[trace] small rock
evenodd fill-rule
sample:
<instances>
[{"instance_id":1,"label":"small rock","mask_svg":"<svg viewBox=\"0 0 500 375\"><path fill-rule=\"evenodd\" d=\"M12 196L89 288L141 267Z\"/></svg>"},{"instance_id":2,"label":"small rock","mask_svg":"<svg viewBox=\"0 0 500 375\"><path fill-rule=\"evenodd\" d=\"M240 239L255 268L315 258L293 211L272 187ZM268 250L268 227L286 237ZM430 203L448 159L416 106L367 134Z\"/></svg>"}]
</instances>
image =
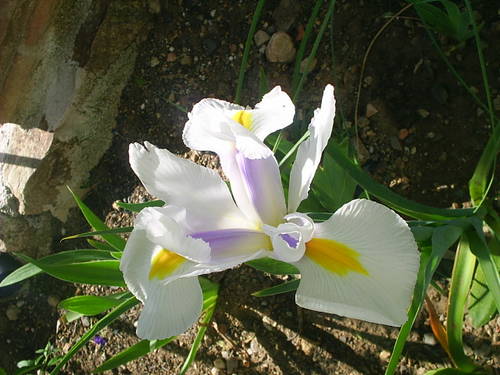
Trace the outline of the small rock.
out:
<instances>
[{"instance_id":1,"label":"small rock","mask_svg":"<svg viewBox=\"0 0 500 375\"><path fill-rule=\"evenodd\" d=\"M202 43L204 49L207 55L209 55L213 54L216 50L218 46L217 42L215 40L208 38L206 39L204 39Z\"/></svg>"},{"instance_id":2,"label":"small rock","mask_svg":"<svg viewBox=\"0 0 500 375\"><path fill-rule=\"evenodd\" d=\"M214 367L213 367L210 372L211 374L212 375L219 375L220 373L219 369L218 369Z\"/></svg>"},{"instance_id":3,"label":"small rock","mask_svg":"<svg viewBox=\"0 0 500 375\"><path fill-rule=\"evenodd\" d=\"M426 138L431 139L435 138L435 136L436 136L434 132L429 132L426 134Z\"/></svg>"},{"instance_id":4,"label":"small rock","mask_svg":"<svg viewBox=\"0 0 500 375\"><path fill-rule=\"evenodd\" d=\"M421 109L423 108L417 110L418 115L422 118L427 118L430 114L430 112L425 109Z\"/></svg>"},{"instance_id":5,"label":"small rock","mask_svg":"<svg viewBox=\"0 0 500 375\"><path fill-rule=\"evenodd\" d=\"M223 358L218 358L214 360L214 364L215 368L220 369L224 369L226 368L226 364Z\"/></svg>"},{"instance_id":6,"label":"small rock","mask_svg":"<svg viewBox=\"0 0 500 375\"><path fill-rule=\"evenodd\" d=\"M309 356L313 353L314 349L314 345L309 342L309 341L302 339L300 343L300 347L302 351L303 351L305 355Z\"/></svg>"},{"instance_id":7,"label":"small rock","mask_svg":"<svg viewBox=\"0 0 500 375\"><path fill-rule=\"evenodd\" d=\"M49 295L47 299L48 304L53 307L57 307L60 301L59 297L53 295Z\"/></svg>"},{"instance_id":8,"label":"small rock","mask_svg":"<svg viewBox=\"0 0 500 375\"><path fill-rule=\"evenodd\" d=\"M274 62L287 63L292 62L295 56L296 50L294 46L292 38L288 34L284 32L275 32L272 36L267 46L266 51L266 56L269 62Z\"/></svg>"},{"instance_id":9,"label":"small rock","mask_svg":"<svg viewBox=\"0 0 500 375\"><path fill-rule=\"evenodd\" d=\"M84 316L82 318L81 316L81 321L83 326L85 327L89 327L90 325L90 323L88 317Z\"/></svg>"},{"instance_id":10,"label":"small rock","mask_svg":"<svg viewBox=\"0 0 500 375\"><path fill-rule=\"evenodd\" d=\"M168 62L172 62L176 61L177 57L175 53L173 52L169 52L167 55L166 61Z\"/></svg>"},{"instance_id":11,"label":"small rock","mask_svg":"<svg viewBox=\"0 0 500 375\"><path fill-rule=\"evenodd\" d=\"M366 107L366 118L368 118L368 119L377 113L378 113L378 109L373 105L374 104L368 103Z\"/></svg>"},{"instance_id":12,"label":"small rock","mask_svg":"<svg viewBox=\"0 0 500 375\"><path fill-rule=\"evenodd\" d=\"M227 373L230 374L235 370L237 369L239 365L239 361L235 358L230 358L226 361L226 365Z\"/></svg>"},{"instance_id":13,"label":"small rock","mask_svg":"<svg viewBox=\"0 0 500 375\"><path fill-rule=\"evenodd\" d=\"M401 140L405 140L408 136L410 132L409 131L407 128L403 128L399 130L398 138Z\"/></svg>"},{"instance_id":14,"label":"small rock","mask_svg":"<svg viewBox=\"0 0 500 375\"><path fill-rule=\"evenodd\" d=\"M414 145L412 148L411 146L410 152L412 155L416 154L417 149L416 148Z\"/></svg>"},{"instance_id":15,"label":"small rock","mask_svg":"<svg viewBox=\"0 0 500 375\"><path fill-rule=\"evenodd\" d=\"M398 151L402 151L402 147L397 137L393 136L390 136L389 141L392 148Z\"/></svg>"},{"instance_id":16,"label":"small rock","mask_svg":"<svg viewBox=\"0 0 500 375\"><path fill-rule=\"evenodd\" d=\"M161 11L161 7L160 0L149 0L147 1L148 5L148 9L150 13L155 14L159 14Z\"/></svg>"},{"instance_id":17,"label":"small rock","mask_svg":"<svg viewBox=\"0 0 500 375\"><path fill-rule=\"evenodd\" d=\"M373 82L373 77L371 76L367 76L363 79L364 87L366 87L370 86Z\"/></svg>"},{"instance_id":18,"label":"small rock","mask_svg":"<svg viewBox=\"0 0 500 375\"><path fill-rule=\"evenodd\" d=\"M160 64L160 62L158 58L156 57L152 57L150 61L150 66L153 67L154 67Z\"/></svg>"},{"instance_id":19,"label":"small rock","mask_svg":"<svg viewBox=\"0 0 500 375\"><path fill-rule=\"evenodd\" d=\"M256 45L257 46L259 47L268 41L270 38L269 34L262 30L258 30L254 35L254 41Z\"/></svg>"},{"instance_id":20,"label":"small rock","mask_svg":"<svg viewBox=\"0 0 500 375\"><path fill-rule=\"evenodd\" d=\"M389 351L385 350L384 350L379 353L379 359L382 361L388 361L390 357L391 353Z\"/></svg>"},{"instance_id":21,"label":"small rock","mask_svg":"<svg viewBox=\"0 0 500 375\"><path fill-rule=\"evenodd\" d=\"M308 73L312 72L315 68L317 64L317 59L315 58L313 58L311 62L309 62L310 58L311 57L304 58L300 65L300 72L303 73L307 72Z\"/></svg>"},{"instance_id":22,"label":"small rock","mask_svg":"<svg viewBox=\"0 0 500 375\"><path fill-rule=\"evenodd\" d=\"M273 13L273 18L275 22L276 26L278 30L287 31L295 21L295 20L300 13L301 9L300 3L292 0L281 0L276 8Z\"/></svg>"},{"instance_id":23,"label":"small rock","mask_svg":"<svg viewBox=\"0 0 500 375\"><path fill-rule=\"evenodd\" d=\"M20 312L20 310L17 306L13 305L10 305L7 309L5 313L8 319L12 321L13 321L17 320Z\"/></svg>"},{"instance_id":24,"label":"small rock","mask_svg":"<svg viewBox=\"0 0 500 375\"><path fill-rule=\"evenodd\" d=\"M424 344L432 346L436 345L437 343L436 339L432 333L425 333L422 340Z\"/></svg>"}]
</instances>

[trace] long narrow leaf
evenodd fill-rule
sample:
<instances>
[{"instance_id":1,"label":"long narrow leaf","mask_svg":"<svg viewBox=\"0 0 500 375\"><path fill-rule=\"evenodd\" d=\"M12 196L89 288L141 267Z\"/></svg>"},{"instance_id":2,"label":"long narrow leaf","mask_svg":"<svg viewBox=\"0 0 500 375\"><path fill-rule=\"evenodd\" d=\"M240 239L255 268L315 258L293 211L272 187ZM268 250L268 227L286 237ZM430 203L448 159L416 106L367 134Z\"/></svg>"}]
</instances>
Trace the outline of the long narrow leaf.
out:
<instances>
[{"instance_id":1,"label":"long narrow leaf","mask_svg":"<svg viewBox=\"0 0 500 375\"><path fill-rule=\"evenodd\" d=\"M109 296L98 296L90 295L70 297L60 302L58 306L61 308L89 316L99 314L120 304L123 300L131 297L131 293L118 293L120 294Z\"/></svg>"},{"instance_id":2,"label":"long narrow leaf","mask_svg":"<svg viewBox=\"0 0 500 375\"><path fill-rule=\"evenodd\" d=\"M288 263L277 260L270 258L262 258L254 260L244 263L260 271L266 272L272 274L278 275L299 274L299 270L294 266Z\"/></svg>"},{"instance_id":3,"label":"long narrow leaf","mask_svg":"<svg viewBox=\"0 0 500 375\"><path fill-rule=\"evenodd\" d=\"M63 356L61 360L58 364L50 374L51 375L55 375L59 373L61 369L76 353L80 348L84 345L96 334L102 329L110 324L122 314L130 309L134 306L140 302L134 297L126 300L116 307L109 313L101 319L84 334L72 348Z\"/></svg>"},{"instance_id":4,"label":"long narrow leaf","mask_svg":"<svg viewBox=\"0 0 500 375\"><path fill-rule=\"evenodd\" d=\"M94 230L99 231L105 231L111 229L106 226L102 220L97 217L83 201L68 187L69 190L88 223ZM117 235L115 234L107 234L103 235L103 239L116 249L120 251L124 249L126 241Z\"/></svg>"},{"instance_id":5,"label":"long narrow leaf","mask_svg":"<svg viewBox=\"0 0 500 375\"><path fill-rule=\"evenodd\" d=\"M133 227L122 227L120 228L115 228L106 230L98 231L87 232L69 236L63 238L62 240L67 240L81 238L97 236L101 236L104 237L104 235L114 234L121 233L130 233L133 229Z\"/></svg>"},{"instance_id":6,"label":"long narrow leaf","mask_svg":"<svg viewBox=\"0 0 500 375\"><path fill-rule=\"evenodd\" d=\"M161 207L165 205L165 202L161 200L152 200L147 202L141 203L129 203L118 201L115 202L118 207L128 210L132 212L139 212L143 209L149 207Z\"/></svg>"},{"instance_id":7,"label":"long narrow leaf","mask_svg":"<svg viewBox=\"0 0 500 375\"><path fill-rule=\"evenodd\" d=\"M252 293L253 296L258 297L264 297L281 294L291 292L297 290L298 287L300 283L300 280L291 280L272 287L266 288Z\"/></svg>"}]
</instances>

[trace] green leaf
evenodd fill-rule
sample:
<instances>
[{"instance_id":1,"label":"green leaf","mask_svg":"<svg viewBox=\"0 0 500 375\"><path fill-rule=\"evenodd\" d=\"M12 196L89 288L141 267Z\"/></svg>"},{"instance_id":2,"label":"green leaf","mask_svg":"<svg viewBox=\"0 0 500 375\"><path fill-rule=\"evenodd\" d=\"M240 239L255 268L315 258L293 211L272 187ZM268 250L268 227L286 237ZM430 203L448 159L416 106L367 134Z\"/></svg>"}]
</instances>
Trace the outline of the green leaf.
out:
<instances>
[{"instance_id":1,"label":"green leaf","mask_svg":"<svg viewBox=\"0 0 500 375\"><path fill-rule=\"evenodd\" d=\"M253 296L258 297L264 297L281 294L291 292L297 290L298 286L299 286L300 280L296 279L297 280L293 280L282 283L278 285L260 290L253 293L252 294Z\"/></svg>"},{"instance_id":2,"label":"green leaf","mask_svg":"<svg viewBox=\"0 0 500 375\"><path fill-rule=\"evenodd\" d=\"M487 374L485 371L477 370L473 372L465 371L459 369L453 368L440 368L442 369L433 370L426 372L425 375L478 375L482 374L486 375Z\"/></svg>"},{"instance_id":3,"label":"green leaf","mask_svg":"<svg viewBox=\"0 0 500 375\"><path fill-rule=\"evenodd\" d=\"M345 156L340 148L332 142L329 148L330 153L337 163L348 172L351 177L362 187L392 208L408 216L422 220L447 220L454 218L471 216L475 213L473 209L441 209L417 203L407 199L395 193L385 186L376 182L370 175L361 169Z\"/></svg>"},{"instance_id":4,"label":"green leaf","mask_svg":"<svg viewBox=\"0 0 500 375\"><path fill-rule=\"evenodd\" d=\"M471 319L472 324L475 328L479 328L489 322L497 310L493 296L486 283L484 274L481 267L477 267L475 273L472 283L470 294L468 312L469 316ZM496 262L497 268L500 267L500 257L496 256Z\"/></svg>"},{"instance_id":5,"label":"green leaf","mask_svg":"<svg viewBox=\"0 0 500 375\"><path fill-rule=\"evenodd\" d=\"M75 354L79 349L83 346L102 329L110 324L122 314L130 309L140 302L133 297L124 301L105 316L101 319L85 333L71 349L63 356L61 360L55 368L51 371L50 375L54 375L58 374L61 369Z\"/></svg>"},{"instance_id":6,"label":"green leaf","mask_svg":"<svg viewBox=\"0 0 500 375\"><path fill-rule=\"evenodd\" d=\"M449 295L447 321L447 331L449 352L455 365L462 370L469 372L475 371L477 367L470 358L466 356L464 350L462 333L464 313L468 295L476 262L476 259L470 250L468 235L464 234L461 238L458 246L452 273Z\"/></svg>"},{"instance_id":7,"label":"green leaf","mask_svg":"<svg viewBox=\"0 0 500 375\"><path fill-rule=\"evenodd\" d=\"M75 261L58 265L54 265L32 259L24 255L18 254L23 260L31 262L48 274L56 278L66 281L77 283L114 286L126 286L121 272L119 268L120 261L114 259L112 260Z\"/></svg>"},{"instance_id":8,"label":"green leaf","mask_svg":"<svg viewBox=\"0 0 500 375\"><path fill-rule=\"evenodd\" d=\"M6 286L26 279L42 272L42 268L36 264L40 264L44 266L62 266L77 262L82 262L98 260L108 260L115 259L110 255L109 251L97 250L90 250L84 249L82 250L76 250L66 251L50 255L31 263L32 259L21 254L16 254L21 258L30 263L28 263L11 273L0 283L0 287Z\"/></svg>"},{"instance_id":9,"label":"green leaf","mask_svg":"<svg viewBox=\"0 0 500 375\"><path fill-rule=\"evenodd\" d=\"M90 209L87 205L86 206L75 193L68 187L69 190L88 223L96 231L105 231L111 229L105 225L103 221L96 216ZM126 241L119 236L115 234L106 234L102 236L104 240L117 250L121 251L125 248Z\"/></svg>"},{"instance_id":10,"label":"green leaf","mask_svg":"<svg viewBox=\"0 0 500 375\"><path fill-rule=\"evenodd\" d=\"M141 357L153 351L162 347L175 339L178 336L175 336L161 340L143 340L122 351L106 361L92 372L98 373L113 369L119 366Z\"/></svg>"},{"instance_id":11,"label":"green leaf","mask_svg":"<svg viewBox=\"0 0 500 375\"><path fill-rule=\"evenodd\" d=\"M0 375L7 375L6 369L5 371L3 368L2 368L0 368Z\"/></svg>"},{"instance_id":12,"label":"green leaf","mask_svg":"<svg viewBox=\"0 0 500 375\"><path fill-rule=\"evenodd\" d=\"M87 241L90 245L96 249L111 251L115 251L115 249L107 243L99 241L92 239L87 239Z\"/></svg>"},{"instance_id":13,"label":"green leaf","mask_svg":"<svg viewBox=\"0 0 500 375\"><path fill-rule=\"evenodd\" d=\"M353 199L355 190L357 185L350 175L326 152L323 155L323 164L316 172L312 185L312 189L317 198L327 210L334 211ZM349 153L348 147L349 143L346 141L337 145L343 152L347 158Z\"/></svg>"},{"instance_id":14,"label":"green leaf","mask_svg":"<svg viewBox=\"0 0 500 375\"><path fill-rule=\"evenodd\" d=\"M133 228L134 227L123 227L119 228L115 228L107 230L86 232L79 234L68 236L63 238L62 241L65 240L88 237L98 236L102 236L104 239L104 235L114 234L121 233L128 233L132 232Z\"/></svg>"},{"instance_id":15,"label":"green leaf","mask_svg":"<svg viewBox=\"0 0 500 375\"><path fill-rule=\"evenodd\" d=\"M484 200L484 196L487 195L489 175L495 162L498 153L500 149L500 126L496 126L484 149L479 161L469 182L469 190L470 196L475 205L479 205Z\"/></svg>"},{"instance_id":16,"label":"green leaf","mask_svg":"<svg viewBox=\"0 0 500 375\"><path fill-rule=\"evenodd\" d=\"M120 293L112 296L92 296L94 295L77 296L71 297L64 300L59 303L59 307L68 310L79 313L83 315L96 315L101 313L120 304L122 300L131 297L131 293Z\"/></svg>"},{"instance_id":17,"label":"green leaf","mask_svg":"<svg viewBox=\"0 0 500 375\"><path fill-rule=\"evenodd\" d=\"M244 263L260 271L266 272L272 274L278 275L299 274L299 270L294 266L288 263L265 257L267 258L262 258L249 261Z\"/></svg>"},{"instance_id":18,"label":"green leaf","mask_svg":"<svg viewBox=\"0 0 500 375\"><path fill-rule=\"evenodd\" d=\"M483 236L482 229L477 227L476 230L470 230L466 233L469 240L471 249L473 253L477 258L481 269L484 274L486 283L492 295L496 307L500 312L500 280L499 271L494 256L490 251L484 239L479 236ZM478 230L481 233L478 235Z\"/></svg>"},{"instance_id":19,"label":"green leaf","mask_svg":"<svg viewBox=\"0 0 500 375\"><path fill-rule=\"evenodd\" d=\"M428 240L431 239L435 228L423 225L419 225L417 226L410 226L410 228L414 237L417 243L418 242L423 242Z\"/></svg>"},{"instance_id":20,"label":"green leaf","mask_svg":"<svg viewBox=\"0 0 500 375\"><path fill-rule=\"evenodd\" d=\"M115 202L118 207L128 210L132 212L139 212L143 209L149 207L163 207L165 204L165 202L161 200L152 200L147 202L141 203L127 203L119 201Z\"/></svg>"}]
</instances>

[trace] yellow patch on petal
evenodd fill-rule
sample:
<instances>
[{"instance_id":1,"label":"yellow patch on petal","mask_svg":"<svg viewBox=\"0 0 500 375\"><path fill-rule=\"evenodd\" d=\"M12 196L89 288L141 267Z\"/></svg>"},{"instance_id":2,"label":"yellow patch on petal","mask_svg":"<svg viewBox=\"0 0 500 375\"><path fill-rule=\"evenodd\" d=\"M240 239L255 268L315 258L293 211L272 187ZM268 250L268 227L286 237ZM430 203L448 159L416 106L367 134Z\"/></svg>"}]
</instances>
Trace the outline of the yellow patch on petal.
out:
<instances>
[{"instance_id":1,"label":"yellow patch on petal","mask_svg":"<svg viewBox=\"0 0 500 375\"><path fill-rule=\"evenodd\" d=\"M334 240L313 238L313 239L306 243L306 255L316 263L330 271L342 276L346 275L350 272L357 272L368 276L368 272L358 260L359 256L359 253L345 245Z\"/></svg>"},{"instance_id":2,"label":"yellow patch on petal","mask_svg":"<svg viewBox=\"0 0 500 375\"><path fill-rule=\"evenodd\" d=\"M166 249L161 249L154 257L152 261L149 276L150 281L152 278L163 279L173 272L177 268L187 259L177 254Z\"/></svg>"},{"instance_id":3,"label":"yellow patch on petal","mask_svg":"<svg viewBox=\"0 0 500 375\"><path fill-rule=\"evenodd\" d=\"M242 110L240 110L235 113L232 117L232 119L240 124L249 130L251 130L252 124L252 113L248 111Z\"/></svg>"}]
</instances>

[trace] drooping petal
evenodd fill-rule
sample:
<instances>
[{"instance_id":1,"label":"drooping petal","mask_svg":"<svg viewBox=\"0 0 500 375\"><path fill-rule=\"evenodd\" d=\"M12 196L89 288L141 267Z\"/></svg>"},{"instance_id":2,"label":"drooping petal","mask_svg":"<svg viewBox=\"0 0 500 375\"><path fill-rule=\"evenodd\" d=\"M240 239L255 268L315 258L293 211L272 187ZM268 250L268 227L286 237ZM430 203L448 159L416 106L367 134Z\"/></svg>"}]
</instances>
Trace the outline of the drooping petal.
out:
<instances>
[{"instance_id":1,"label":"drooping petal","mask_svg":"<svg viewBox=\"0 0 500 375\"><path fill-rule=\"evenodd\" d=\"M203 297L201 288L197 277L179 278L178 279L166 285L158 285L149 289L148 295L138 321L137 330L137 336L143 339L153 340L165 338L181 334L191 327L198 319L200 315L203 303Z\"/></svg>"},{"instance_id":2,"label":"drooping petal","mask_svg":"<svg viewBox=\"0 0 500 375\"><path fill-rule=\"evenodd\" d=\"M242 152L249 158L264 158L273 154L266 145L251 131L252 117L251 112L246 110L240 106L216 99L204 99L196 104L188 115L189 119L183 131L183 138L185 145L195 150L206 151L212 151L220 155L236 149Z\"/></svg>"},{"instance_id":3,"label":"drooping petal","mask_svg":"<svg viewBox=\"0 0 500 375\"><path fill-rule=\"evenodd\" d=\"M288 222L280 224L276 227L264 225L263 230L271 239L273 247L273 252L270 256L273 258L290 263L296 262L303 257L305 250L305 243L311 239L314 229L314 223L308 216L300 213L285 215L284 219Z\"/></svg>"},{"instance_id":4,"label":"drooping petal","mask_svg":"<svg viewBox=\"0 0 500 375\"><path fill-rule=\"evenodd\" d=\"M410 230L404 220L391 210L379 204L366 200L354 200L343 206L327 221L316 225L313 239L307 243L304 257L295 264L301 272L301 280L296 296L297 305L310 309L395 326L399 326L407 320L407 309L410 303L419 265L419 256L416 244Z\"/></svg>"},{"instance_id":5,"label":"drooping petal","mask_svg":"<svg viewBox=\"0 0 500 375\"><path fill-rule=\"evenodd\" d=\"M295 160L291 170L288 197L288 212L295 212L302 201L307 197L310 186L320 161L323 151L327 144L331 134L335 113L335 102L333 86L327 85L324 91L322 101L321 108L315 110L313 118L309 126L310 137L299 146Z\"/></svg>"},{"instance_id":6,"label":"drooping petal","mask_svg":"<svg viewBox=\"0 0 500 375\"><path fill-rule=\"evenodd\" d=\"M211 264L222 266L224 268L229 268L258 257L265 256L264 253L269 252L272 248L269 237L264 233L260 231L239 229L225 229L212 231L192 233L189 237L202 240L210 245L211 253Z\"/></svg>"},{"instance_id":7,"label":"drooping petal","mask_svg":"<svg viewBox=\"0 0 500 375\"><path fill-rule=\"evenodd\" d=\"M251 219L255 222L259 222L274 226L279 224L282 220L286 212L285 200L278 165L273 155L267 158L261 159L251 159L247 158L240 152L221 156L221 165L225 174L229 178L231 185L231 190L239 208Z\"/></svg>"},{"instance_id":8,"label":"drooping petal","mask_svg":"<svg viewBox=\"0 0 500 375\"><path fill-rule=\"evenodd\" d=\"M196 231L233 227L245 228L253 225L249 223L234 202L228 188L216 171L197 165L190 161L175 156L167 150L157 148L146 142L144 147L138 144L131 144L129 149L130 163L134 171L149 192L153 195L164 200L171 205L186 208L187 222Z\"/></svg>"},{"instance_id":9,"label":"drooping petal","mask_svg":"<svg viewBox=\"0 0 500 375\"><path fill-rule=\"evenodd\" d=\"M268 135L289 125L293 122L295 111L295 107L289 96L277 86L268 93L264 95L262 101L256 105L254 110L250 110L252 123L251 126L251 130L260 140L264 140Z\"/></svg>"}]
</instances>

